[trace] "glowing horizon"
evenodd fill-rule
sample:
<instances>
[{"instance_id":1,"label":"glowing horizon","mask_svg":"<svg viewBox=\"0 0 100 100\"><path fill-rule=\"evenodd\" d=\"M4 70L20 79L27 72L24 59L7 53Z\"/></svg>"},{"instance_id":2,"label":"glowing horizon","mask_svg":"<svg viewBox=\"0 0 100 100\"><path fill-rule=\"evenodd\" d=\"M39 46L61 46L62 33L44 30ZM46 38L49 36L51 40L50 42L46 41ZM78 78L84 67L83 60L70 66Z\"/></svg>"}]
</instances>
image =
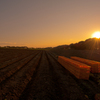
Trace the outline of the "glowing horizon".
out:
<instances>
[{"instance_id":1,"label":"glowing horizon","mask_svg":"<svg viewBox=\"0 0 100 100\"><path fill-rule=\"evenodd\" d=\"M98 30L100 30L100 12L99 14L100 9L99 7L100 1L96 0L81 0L83 1L77 0L70 0L72 1L66 0L48 0L50 1L45 0L41 1L43 0L23 0L25 1L18 0L14 1L10 0L2 1L4 0L0 1L0 46L7 45L14 46L12 45L19 46L38 47L52 47L65 44L69 44L74 43L79 41L83 41L91 37L92 33Z\"/></svg>"}]
</instances>

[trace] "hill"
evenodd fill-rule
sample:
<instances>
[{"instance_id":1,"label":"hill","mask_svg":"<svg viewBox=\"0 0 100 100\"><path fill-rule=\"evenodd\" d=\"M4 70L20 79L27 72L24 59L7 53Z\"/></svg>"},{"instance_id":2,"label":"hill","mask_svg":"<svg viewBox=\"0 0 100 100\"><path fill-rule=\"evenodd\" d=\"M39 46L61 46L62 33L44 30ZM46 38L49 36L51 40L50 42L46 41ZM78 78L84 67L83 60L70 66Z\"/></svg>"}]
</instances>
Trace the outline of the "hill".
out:
<instances>
[{"instance_id":1,"label":"hill","mask_svg":"<svg viewBox=\"0 0 100 100\"><path fill-rule=\"evenodd\" d=\"M72 43L69 45L61 45L53 48L56 49L70 49L83 50L99 50L100 48L100 37L99 39L95 38L90 38L88 39L84 40L86 41L80 41L77 43Z\"/></svg>"},{"instance_id":2,"label":"hill","mask_svg":"<svg viewBox=\"0 0 100 100\"><path fill-rule=\"evenodd\" d=\"M81 41L77 43L68 45L70 46L70 48L74 49L87 50L96 50L100 49L100 37L99 39L95 38L91 38L89 39L84 40L86 41Z\"/></svg>"}]
</instances>

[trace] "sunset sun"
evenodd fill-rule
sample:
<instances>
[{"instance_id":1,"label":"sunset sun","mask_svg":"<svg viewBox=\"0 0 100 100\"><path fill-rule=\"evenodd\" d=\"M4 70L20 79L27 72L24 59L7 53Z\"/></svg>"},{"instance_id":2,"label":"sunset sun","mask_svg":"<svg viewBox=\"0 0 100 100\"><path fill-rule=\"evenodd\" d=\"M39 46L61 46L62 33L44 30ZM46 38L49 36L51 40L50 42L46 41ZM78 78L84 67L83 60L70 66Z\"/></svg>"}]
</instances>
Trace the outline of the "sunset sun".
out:
<instances>
[{"instance_id":1,"label":"sunset sun","mask_svg":"<svg viewBox=\"0 0 100 100\"><path fill-rule=\"evenodd\" d=\"M94 38L100 38L100 32L98 32L100 31L96 32L91 36Z\"/></svg>"}]
</instances>

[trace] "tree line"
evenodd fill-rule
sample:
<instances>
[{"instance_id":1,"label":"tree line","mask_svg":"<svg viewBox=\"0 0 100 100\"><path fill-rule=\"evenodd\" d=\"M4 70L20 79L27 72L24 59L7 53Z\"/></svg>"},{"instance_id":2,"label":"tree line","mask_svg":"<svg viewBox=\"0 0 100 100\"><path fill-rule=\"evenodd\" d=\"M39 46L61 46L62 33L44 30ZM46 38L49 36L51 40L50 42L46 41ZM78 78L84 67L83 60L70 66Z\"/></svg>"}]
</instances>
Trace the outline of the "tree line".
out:
<instances>
[{"instance_id":1,"label":"tree line","mask_svg":"<svg viewBox=\"0 0 100 100\"><path fill-rule=\"evenodd\" d=\"M87 39L85 41L81 41L77 43L73 44L73 43L68 46L72 49L88 50L99 50L100 48L100 37L99 39L95 38L91 38Z\"/></svg>"}]
</instances>

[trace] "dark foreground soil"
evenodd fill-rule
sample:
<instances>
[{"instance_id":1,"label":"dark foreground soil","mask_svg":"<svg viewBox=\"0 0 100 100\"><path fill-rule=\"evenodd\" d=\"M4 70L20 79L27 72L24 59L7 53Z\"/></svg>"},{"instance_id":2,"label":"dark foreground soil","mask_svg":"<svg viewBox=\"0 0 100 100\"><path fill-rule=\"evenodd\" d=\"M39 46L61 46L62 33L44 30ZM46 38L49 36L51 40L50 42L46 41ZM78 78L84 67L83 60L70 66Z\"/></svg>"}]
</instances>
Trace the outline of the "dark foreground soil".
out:
<instances>
[{"instance_id":1,"label":"dark foreground soil","mask_svg":"<svg viewBox=\"0 0 100 100\"><path fill-rule=\"evenodd\" d=\"M18 53L17 60L14 61L15 57L13 56L11 60L10 59L11 57L7 57L12 55L4 55L8 58L9 58L9 62L8 60L3 61L0 66L0 100L94 100L94 98L95 94L100 93L100 87L97 82L92 79L86 80L79 80L61 65L59 64L57 60L56 55L50 52L44 51L38 51L34 50L29 53L29 51L22 51L22 57L23 55L22 59L18 51L14 54ZM8 66L7 64L3 67L2 65L5 63L8 63ZM70 67L69 64L68 67ZM9 63L10 61L10 65Z\"/></svg>"}]
</instances>

